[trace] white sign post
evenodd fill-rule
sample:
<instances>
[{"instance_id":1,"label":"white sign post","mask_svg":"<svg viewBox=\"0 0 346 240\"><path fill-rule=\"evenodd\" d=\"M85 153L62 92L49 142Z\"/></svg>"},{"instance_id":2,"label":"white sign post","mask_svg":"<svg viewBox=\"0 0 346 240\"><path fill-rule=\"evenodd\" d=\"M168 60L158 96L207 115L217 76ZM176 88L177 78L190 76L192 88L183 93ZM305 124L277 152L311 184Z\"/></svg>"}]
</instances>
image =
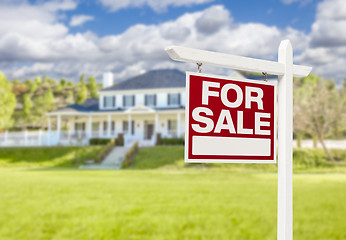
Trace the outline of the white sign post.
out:
<instances>
[{"instance_id":1,"label":"white sign post","mask_svg":"<svg viewBox=\"0 0 346 240\"><path fill-rule=\"evenodd\" d=\"M307 76L311 71L311 67L297 65L293 65L293 52L291 44L289 40L285 40L281 42L278 51L278 62L264 60L213 52L176 46L168 47L165 50L172 59L178 61L187 62L210 65L227 68L252 72L265 72L274 75L278 75L278 203L277 240L293 240L293 213L292 174L292 162L293 120L293 76L300 77Z\"/></svg>"}]
</instances>

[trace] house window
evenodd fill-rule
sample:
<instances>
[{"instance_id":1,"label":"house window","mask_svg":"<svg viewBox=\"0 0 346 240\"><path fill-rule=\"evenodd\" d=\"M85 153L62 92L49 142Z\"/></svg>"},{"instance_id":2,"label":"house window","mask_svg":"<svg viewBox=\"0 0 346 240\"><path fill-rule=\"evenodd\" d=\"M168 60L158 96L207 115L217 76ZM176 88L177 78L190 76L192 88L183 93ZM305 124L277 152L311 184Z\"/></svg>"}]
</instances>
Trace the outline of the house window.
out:
<instances>
[{"instance_id":1,"label":"house window","mask_svg":"<svg viewBox=\"0 0 346 240\"><path fill-rule=\"evenodd\" d=\"M98 132L99 130L99 122L93 122L92 125L92 131L94 132Z\"/></svg>"},{"instance_id":2,"label":"house window","mask_svg":"<svg viewBox=\"0 0 346 240\"><path fill-rule=\"evenodd\" d=\"M104 100L103 105L104 103L104 108L114 108L115 106L116 100L115 96L104 96Z\"/></svg>"},{"instance_id":3,"label":"house window","mask_svg":"<svg viewBox=\"0 0 346 240\"><path fill-rule=\"evenodd\" d=\"M129 132L129 122L127 121L123 121L123 133L126 134ZM131 121L131 131L132 129L131 134L133 135L135 132L135 125L134 121Z\"/></svg>"},{"instance_id":4,"label":"house window","mask_svg":"<svg viewBox=\"0 0 346 240\"><path fill-rule=\"evenodd\" d=\"M115 121L112 121L111 124L111 131L114 132L115 130Z\"/></svg>"},{"instance_id":5,"label":"house window","mask_svg":"<svg viewBox=\"0 0 346 240\"><path fill-rule=\"evenodd\" d=\"M171 137L176 137L177 131L177 120L168 120L168 131L169 135L173 136Z\"/></svg>"},{"instance_id":6,"label":"house window","mask_svg":"<svg viewBox=\"0 0 346 240\"><path fill-rule=\"evenodd\" d=\"M168 96L168 106L175 106L180 105L180 94L178 93L169 93Z\"/></svg>"},{"instance_id":7,"label":"house window","mask_svg":"<svg viewBox=\"0 0 346 240\"><path fill-rule=\"evenodd\" d=\"M105 121L103 123L103 131L106 132L107 132L108 123L109 122Z\"/></svg>"},{"instance_id":8,"label":"house window","mask_svg":"<svg viewBox=\"0 0 346 240\"><path fill-rule=\"evenodd\" d=\"M75 123L75 131L85 131L85 123Z\"/></svg>"},{"instance_id":9,"label":"house window","mask_svg":"<svg viewBox=\"0 0 346 240\"><path fill-rule=\"evenodd\" d=\"M168 120L168 129L169 131L173 131L177 130L177 120Z\"/></svg>"},{"instance_id":10,"label":"house window","mask_svg":"<svg viewBox=\"0 0 346 240\"><path fill-rule=\"evenodd\" d=\"M123 106L126 107L131 107L135 105L135 96L133 95L127 95L123 96Z\"/></svg>"},{"instance_id":11,"label":"house window","mask_svg":"<svg viewBox=\"0 0 346 240\"><path fill-rule=\"evenodd\" d=\"M148 94L146 95L145 96L145 105L148 106L156 106L156 95L154 94Z\"/></svg>"}]
</instances>

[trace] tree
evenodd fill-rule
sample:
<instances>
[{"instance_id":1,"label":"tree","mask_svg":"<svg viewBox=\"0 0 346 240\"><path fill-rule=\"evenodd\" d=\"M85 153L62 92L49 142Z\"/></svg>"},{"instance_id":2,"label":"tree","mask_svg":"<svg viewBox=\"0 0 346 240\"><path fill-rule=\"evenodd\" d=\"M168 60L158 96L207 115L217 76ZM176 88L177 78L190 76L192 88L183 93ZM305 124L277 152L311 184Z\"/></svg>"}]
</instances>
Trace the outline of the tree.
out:
<instances>
[{"instance_id":1,"label":"tree","mask_svg":"<svg viewBox=\"0 0 346 240\"><path fill-rule=\"evenodd\" d=\"M81 104L87 99L88 91L86 86L84 82L81 82L77 84L77 88L76 101L77 104Z\"/></svg>"},{"instance_id":2,"label":"tree","mask_svg":"<svg viewBox=\"0 0 346 240\"><path fill-rule=\"evenodd\" d=\"M95 78L95 77L90 76L92 77L88 77L88 82L87 87L90 94L90 97L94 98L98 98L99 97L97 91L98 91L98 87L97 82Z\"/></svg>"},{"instance_id":3,"label":"tree","mask_svg":"<svg viewBox=\"0 0 346 240\"><path fill-rule=\"evenodd\" d=\"M31 99L31 95L29 94L24 94L23 97L23 113L24 117L29 118L31 115L31 110L33 106L32 100Z\"/></svg>"},{"instance_id":4,"label":"tree","mask_svg":"<svg viewBox=\"0 0 346 240\"><path fill-rule=\"evenodd\" d=\"M334 124L338 124L337 122L340 115L340 108L338 104L339 98L334 82L325 80L315 75L309 75L309 76L295 81L294 98L294 130L296 134L307 133L312 136L316 136L321 144L326 154L331 161L335 160L327 148L324 141L325 136L331 133Z\"/></svg>"},{"instance_id":5,"label":"tree","mask_svg":"<svg viewBox=\"0 0 346 240\"><path fill-rule=\"evenodd\" d=\"M15 108L16 106L16 99L15 95L12 91L12 84L11 82L7 80L6 76L2 73L0 71L0 130L8 129L8 128L12 126L13 122L12 116Z\"/></svg>"}]
</instances>

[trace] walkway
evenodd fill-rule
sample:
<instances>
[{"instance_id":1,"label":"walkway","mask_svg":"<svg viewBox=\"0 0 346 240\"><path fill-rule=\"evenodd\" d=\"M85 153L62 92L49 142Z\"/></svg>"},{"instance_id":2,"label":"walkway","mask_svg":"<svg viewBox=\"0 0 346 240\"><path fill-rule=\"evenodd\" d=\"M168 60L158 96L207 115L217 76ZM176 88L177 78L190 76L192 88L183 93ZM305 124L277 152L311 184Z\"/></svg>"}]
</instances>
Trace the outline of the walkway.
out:
<instances>
[{"instance_id":1,"label":"walkway","mask_svg":"<svg viewBox=\"0 0 346 240\"><path fill-rule=\"evenodd\" d=\"M124 161L127 150L130 148L121 146L116 146L107 156L100 164L94 164L82 165L78 168L83 169L98 169L103 170L101 169L108 170L106 169L115 170L119 170L121 167L123 161Z\"/></svg>"}]
</instances>

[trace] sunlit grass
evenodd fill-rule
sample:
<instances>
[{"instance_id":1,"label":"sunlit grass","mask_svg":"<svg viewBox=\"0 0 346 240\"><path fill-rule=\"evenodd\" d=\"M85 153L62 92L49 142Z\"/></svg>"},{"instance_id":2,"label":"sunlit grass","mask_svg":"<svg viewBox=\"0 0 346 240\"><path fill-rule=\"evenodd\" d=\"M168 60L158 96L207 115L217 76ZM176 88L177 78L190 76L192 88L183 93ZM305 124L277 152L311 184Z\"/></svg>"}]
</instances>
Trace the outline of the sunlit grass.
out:
<instances>
[{"instance_id":1,"label":"sunlit grass","mask_svg":"<svg viewBox=\"0 0 346 240\"><path fill-rule=\"evenodd\" d=\"M85 160L92 160L96 157L97 153L101 150L102 146L89 146L87 147L22 147L4 148L0 148L0 167L76 167L84 163Z\"/></svg>"},{"instance_id":2,"label":"sunlit grass","mask_svg":"<svg viewBox=\"0 0 346 240\"><path fill-rule=\"evenodd\" d=\"M134 170L118 171L36 170L0 169L0 239L151 239L252 239L276 239L276 174L233 174L227 171L218 170L142 171ZM345 224L346 209L344 200L346 197L346 174L302 174L294 176L294 231L295 239L334 239L346 239Z\"/></svg>"}]
</instances>

